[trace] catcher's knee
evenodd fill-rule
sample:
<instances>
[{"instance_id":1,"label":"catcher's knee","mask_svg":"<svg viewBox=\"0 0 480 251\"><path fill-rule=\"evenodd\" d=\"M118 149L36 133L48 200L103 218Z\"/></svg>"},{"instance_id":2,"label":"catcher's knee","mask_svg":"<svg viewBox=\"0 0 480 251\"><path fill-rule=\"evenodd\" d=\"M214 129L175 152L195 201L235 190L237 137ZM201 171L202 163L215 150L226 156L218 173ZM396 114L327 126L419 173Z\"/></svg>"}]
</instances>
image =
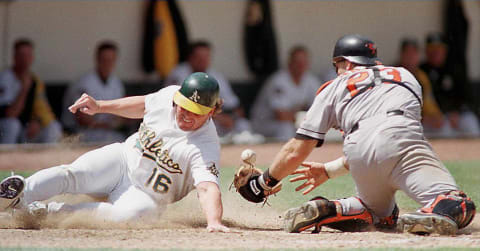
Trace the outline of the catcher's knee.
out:
<instances>
[{"instance_id":1,"label":"catcher's knee","mask_svg":"<svg viewBox=\"0 0 480 251\"><path fill-rule=\"evenodd\" d=\"M315 200L318 207L323 207L328 209L326 210L318 210L327 213L316 225L315 232L319 232L322 226L325 226L346 232L350 232L369 231L373 226L373 216L362 204L358 199L353 197L341 200L331 201L322 197L317 197L311 200ZM345 211L341 204L347 205L348 209Z\"/></svg>"},{"instance_id":2,"label":"catcher's knee","mask_svg":"<svg viewBox=\"0 0 480 251\"><path fill-rule=\"evenodd\" d=\"M448 217L454 221L457 225L459 229L465 227L471 223L475 215L476 210L474 202L462 191L451 191L449 193L437 196L434 202L428 207L420 209L422 212L429 213L433 213L441 215Z\"/></svg>"}]
</instances>

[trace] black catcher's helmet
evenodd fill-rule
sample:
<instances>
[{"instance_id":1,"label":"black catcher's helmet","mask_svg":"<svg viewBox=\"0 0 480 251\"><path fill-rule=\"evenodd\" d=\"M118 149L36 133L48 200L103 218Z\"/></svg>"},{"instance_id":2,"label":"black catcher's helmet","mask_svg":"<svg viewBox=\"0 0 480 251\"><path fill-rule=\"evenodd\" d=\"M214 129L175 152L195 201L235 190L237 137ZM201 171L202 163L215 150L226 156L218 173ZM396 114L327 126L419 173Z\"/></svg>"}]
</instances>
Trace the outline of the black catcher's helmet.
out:
<instances>
[{"instance_id":1,"label":"black catcher's helmet","mask_svg":"<svg viewBox=\"0 0 480 251\"><path fill-rule=\"evenodd\" d=\"M345 59L355 64L368 66L377 65L380 61L377 57L377 49L375 43L369 39L360 35L356 34L352 34L350 35L346 35L342 37L337 41L334 49L333 58L334 62L341 58Z\"/></svg>"}]
</instances>

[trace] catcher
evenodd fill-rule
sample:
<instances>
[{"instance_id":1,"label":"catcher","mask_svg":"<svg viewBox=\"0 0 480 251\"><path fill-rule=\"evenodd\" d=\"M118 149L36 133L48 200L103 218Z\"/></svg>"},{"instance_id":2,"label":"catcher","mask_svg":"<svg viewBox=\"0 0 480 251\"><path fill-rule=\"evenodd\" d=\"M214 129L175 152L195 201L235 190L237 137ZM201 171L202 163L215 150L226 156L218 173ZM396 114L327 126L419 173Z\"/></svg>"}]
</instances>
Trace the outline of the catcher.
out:
<instances>
[{"instance_id":1,"label":"catcher","mask_svg":"<svg viewBox=\"0 0 480 251\"><path fill-rule=\"evenodd\" d=\"M306 181L295 190L305 189L302 194L307 194L326 181L350 172L356 185L357 195L349 198L334 200L318 197L286 212L284 220L284 231L295 233L314 227L319 231L323 225L344 231L363 231L374 227L392 229L396 227L399 231L423 234L437 233L447 235L454 235L458 229L466 227L473 219L475 214L475 204L458 187L451 175L434 153L429 143L425 140L421 123L422 92L418 81L404 68L382 66L377 56L377 50L374 42L360 35L346 35L337 41L333 55L333 64L338 74L337 78L324 84L318 91L314 102L297 132L295 137L285 144L275 158L271 167L261 174L253 173L243 185L237 188L243 197L252 202L260 202L277 189L280 180L291 174L299 174L290 181ZM323 144L325 134L329 128L342 129L345 133L343 149L344 155L336 160L324 164L310 162L302 163L315 148ZM397 190L403 191L423 207L416 212L405 214L399 217L394 195ZM301 165L305 167L296 170Z\"/></svg>"}]
</instances>

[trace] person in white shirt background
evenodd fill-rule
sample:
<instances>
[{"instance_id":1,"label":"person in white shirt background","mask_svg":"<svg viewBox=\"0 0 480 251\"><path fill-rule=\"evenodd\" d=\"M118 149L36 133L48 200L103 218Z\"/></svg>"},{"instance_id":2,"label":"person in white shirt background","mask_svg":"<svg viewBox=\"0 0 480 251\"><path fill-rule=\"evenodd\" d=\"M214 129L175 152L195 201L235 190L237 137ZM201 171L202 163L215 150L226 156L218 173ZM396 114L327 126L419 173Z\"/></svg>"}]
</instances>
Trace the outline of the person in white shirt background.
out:
<instances>
[{"instance_id":1,"label":"person in white shirt background","mask_svg":"<svg viewBox=\"0 0 480 251\"><path fill-rule=\"evenodd\" d=\"M119 50L116 44L110 41L102 41L97 47L95 55L95 61L96 65L95 69L82 76L79 81L69 86L64 97L63 107L62 121L68 131L80 134L80 140L84 142L114 142L123 141L127 136L117 130L124 124L124 120L109 114L99 114L92 116L82 113L73 114L68 111L68 107L84 93L86 93L96 99L109 100L121 98L125 96L125 90L123 84L114 73L115 66L118 58Z\"/></svg>"},{"instance_id":2,"label":"person in white shirt background","mask_svg":"<svg viewBox=\"0 0 480 251\"><path fill-rule=\"evenodd\" d=\"M297 113L301 111L306 111L313 101L317 90L320 86L320 83L314 75L309 71L310 61L307 48L303 46L293 46L290 50L287 68L278 71L268 78L264 86L257 97L252 109L252 124L254 131L273 139L281 141L285 141L293 137L296 131L295 124Z\"/></svg>"}]
</instances>

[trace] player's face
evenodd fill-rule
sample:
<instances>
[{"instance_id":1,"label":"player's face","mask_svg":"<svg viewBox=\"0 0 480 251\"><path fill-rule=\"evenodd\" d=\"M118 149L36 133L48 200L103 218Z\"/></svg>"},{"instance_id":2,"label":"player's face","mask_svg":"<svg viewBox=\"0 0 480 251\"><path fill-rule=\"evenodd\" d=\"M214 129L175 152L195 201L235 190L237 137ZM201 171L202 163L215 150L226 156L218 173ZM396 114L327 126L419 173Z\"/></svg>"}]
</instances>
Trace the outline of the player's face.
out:
<instances>
[{"instance_id":1,"label":"player's face","mask_svg":"<svg viewBox=\"0 0 480 251\"><path fill-rule=\"evenodd\" d=\"M189 62L194 72L206 72L209 67L211 59L211 54L210 48L206 47L197 47L192 54L189 59Z\"/></svg>"},{"instance_id":2,"label":"player's face","mask_svg":"<svg viewBox=\"0 0 480 251\"><path fill-rule=\"evenodd\" d=\"M447 55L447 47L443 45L428 45L426 51L426 55L428 63L433 66L438 67L442 67L445 63Z\"/></svg>"},{"instance_id":3,"label":"player's face","mask_svg":"<svg viewBox=\"0 0 480 251\"><path fill-rule=\"evenodd\" d=\"M14 54L14 61L15 67L26 70L30 68L33 62L34 57L33 54L33 48L30 46L22 46L18 47Z\"/></svg>"},{"instance_id":4,"label":"player's face","mask_svg":"<svg viewBox=\"0 0 480 251\"><path fill-rule=\"evenodd\" d=\"M417 47L409 45L404 48L401 54L401 62L400 62L402 66L410 70L415 70L417 67L419 63L419 55Z\"/></svg>"},{"instance_id":5,"label":"player's face","mask_svg":"<svg viewBox=\"0 0 480 251\"><path fill-rule=\"evenodd\" d=\"M117 57L117 52L111 49L105 49L98 54L97 59L97 68L98 72L102 77L106 79L110 76L114 69Z\"/></svg>"},{"instance_id":6,"label":"player's face","mask_svg":"<svg viewBox=\"0 0 480 251\"><path fill-rule=\"evenodd\" d=\"M198 129L199 128L210 118L213 111L208 114L204 115L199 115L191 112L185 109L178 105L175 105L176 109L176 121L181 130L188 131L193 131Z\"/></svg>"}]
</instances>

